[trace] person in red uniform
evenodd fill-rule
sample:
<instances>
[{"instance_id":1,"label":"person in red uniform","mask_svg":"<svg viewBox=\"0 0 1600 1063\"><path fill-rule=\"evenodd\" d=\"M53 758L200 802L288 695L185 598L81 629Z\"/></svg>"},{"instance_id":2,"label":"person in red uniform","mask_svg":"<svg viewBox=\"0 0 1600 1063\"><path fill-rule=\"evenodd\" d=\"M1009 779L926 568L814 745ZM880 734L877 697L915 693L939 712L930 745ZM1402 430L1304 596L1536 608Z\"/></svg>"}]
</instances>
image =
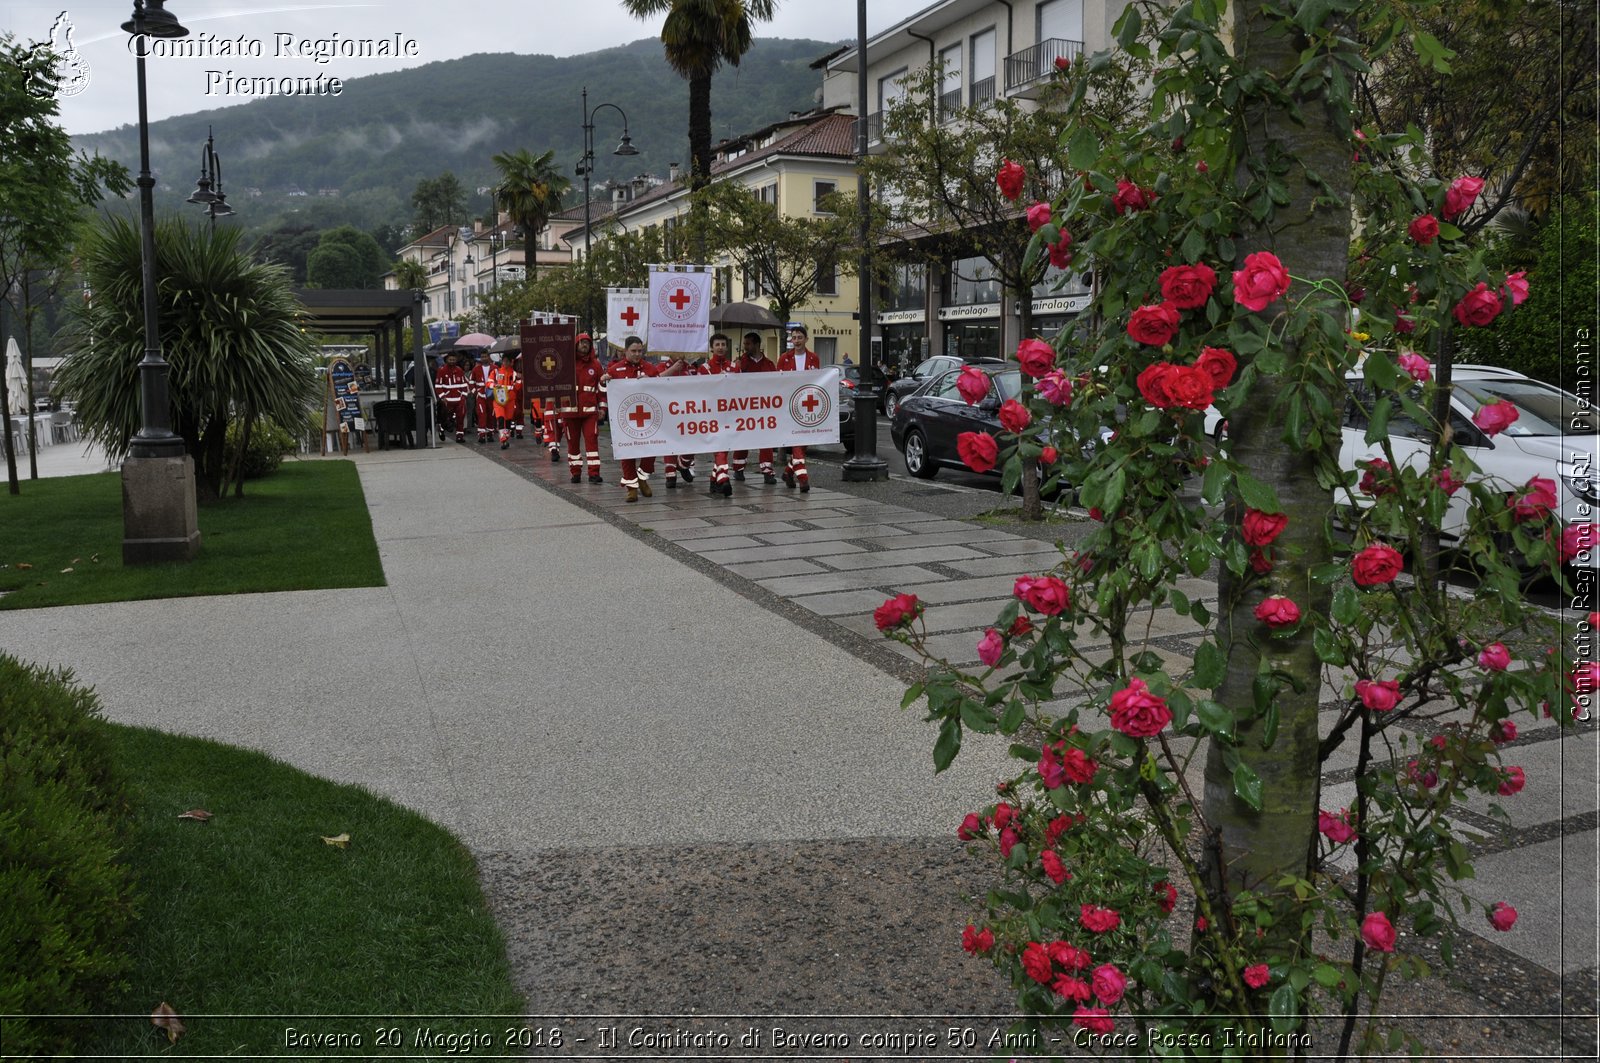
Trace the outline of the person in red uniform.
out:
<instances>
[{"instance_id":1,"label":"person in red uniform","mask_svg":"<svg viewBox=\"0 0 1600 1063\"><path fill-rule=\"evenodd\" d=\"M467 373L459 363L459 356L454 350L446 353L443 364L436 372L435 389L443 409L444 415L440 423L440 438L443 439L447 424L454 433L456 442L463 443L465 438L465 425L467 404L471 386Z\"/></svg>"},{"instance_id":2,"label":"person in red uniform","mask_svg":"<svg viewBox=\"0 0 1600 1063\"><path fill-rule=\"evenodd\" d=\"M731 339L723 333L715 333L710 340L710 358L698 367L698 372L703 375L716 375L735 371L730 355ZM732 497L728 451L713 453L713 468L709 491L714 496Z\"/></svg>"},{"instance_id":3,"label":"person in red uniform","mask_svg":"<svg viewBox=\"0 0 1600 1063\"><path fill-rule=\"evenodd\" d=\"M475 398L475 420L478 444L483 444L488 441L490 429L493 425L493 376L494 367L487 349L480 351L478 363L473 366L469 375L472 392Z\"/></svg>"},{"instance_id":4,"label":"person in red uniform","mask_svg":"<svg viewBox=\"0 0 1600 1063\"><path fill-rule=\"evenodd\" d=\"M664 483L666 488L675 490L680 472L685 483L694 482L694 454L669 454L664 457ZM699 374L703 367L690 362L687 358L673 358L658 369L655 376L691 376Z\"/></svg>"},{"instance_id":5,"label":"person in red uniform","mask_svg":"<svg viewBox=\"0 0 1600 1063\"><path fill-rule=\"evenodd\" d=\"M819 355L807 349L808 329L802 322L791 321L786 326L789 348L780 357L777 365L778 371L796 371L821 369ZM801 493L810 492L809 474L805 462L806 449L802 446L793 446L789 448L783 479L786 486L792 488L798 486Z\"/></svg>"},{"instance_id":6,"label":"person in red uniform","mask_svg":"<svg viewBox=\"0 0 1600 1063\"><path fill-rule=\"evenodd\" d=\"M493 401L495 420L501 450L508 449L516 425L520 418L519 410L522 392L522 376L516 369L516 356L508 354L504 355L497 354L492 356L496 363L493 375Z\"/></svg>"},{"instance_id":7,"label":"person in red uniform","mask_svg":"<svg viewBox=\"0 0 1600 1063\"><path fill-rule=\"evenodd\" d=\"M658 375L659 370L643 361L644 341L636 336L628 336L624 342L624 357L611 363L606 372L607 380L630 379L639 379ZM627 491L626 501L630 503L636 502L641 494L649 498L653 493L648 476L655 471L655 456L640 458L621 458L621 484Z\"/></svg>"},{"instance_id":8,"label":"person in red uniform","mask_svg":"<svg viewBox=\"0 0 1600 1063\"><path fill-rule=\"evenodd\" d=\"M559 412L566 429L568 460L572 483L580 483L586 465L589 483L602 484L598 438L598 424L603 411L604 398L602 389L603 369L594 352L592 337L587 333L580 333L576 339L574 390L561 398Z\"/></svg>"},{"instance_id":9,"label":"person in red uniform","mask_svg":"<svg viewBox=\"0 0 1600 1063\"><path fill-rule=\"evenodd\" d=\"M741 373L758 372L775 372L779 368L766 356L760 334L752 331L744 334L742 342L743 347L742 354L735 364L733 371ZM775 484L777 480L773 470L773 460L774 452L772 448L762 448L759 452L759 467L766 484ZM743 482L748 451L736 451L732 453L733 476L736 481Z\"/></svg>"}]
</instances>

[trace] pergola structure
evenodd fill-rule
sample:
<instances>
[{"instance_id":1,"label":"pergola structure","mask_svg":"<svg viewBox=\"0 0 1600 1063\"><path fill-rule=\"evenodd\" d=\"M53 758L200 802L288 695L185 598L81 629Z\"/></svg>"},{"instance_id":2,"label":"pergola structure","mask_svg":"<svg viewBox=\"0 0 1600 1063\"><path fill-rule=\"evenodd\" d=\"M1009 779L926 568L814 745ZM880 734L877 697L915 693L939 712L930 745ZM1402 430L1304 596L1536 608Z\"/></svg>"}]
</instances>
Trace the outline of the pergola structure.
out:
<instances>
[{"instance_id":1,"label":"pergola structure","mask_svg":"<svg viewBox=\"0 0 1600 1063\"><path fill-rule=\"evenodd\" d=\"M404 329L409 325L412 331L410 356L416 373L415 392L431 400L432 381L423 356L422 292L414 290L302 289L294 293L306 309L300 323L303 329L331 335L368 335L374 337L381 379L389 393L389 370L393 368L396 398L404 400L405 380L399 370ZM419 446L428 440L431 410L429 401L416 401L416 437Z\"/></svg>"}]
</instances>

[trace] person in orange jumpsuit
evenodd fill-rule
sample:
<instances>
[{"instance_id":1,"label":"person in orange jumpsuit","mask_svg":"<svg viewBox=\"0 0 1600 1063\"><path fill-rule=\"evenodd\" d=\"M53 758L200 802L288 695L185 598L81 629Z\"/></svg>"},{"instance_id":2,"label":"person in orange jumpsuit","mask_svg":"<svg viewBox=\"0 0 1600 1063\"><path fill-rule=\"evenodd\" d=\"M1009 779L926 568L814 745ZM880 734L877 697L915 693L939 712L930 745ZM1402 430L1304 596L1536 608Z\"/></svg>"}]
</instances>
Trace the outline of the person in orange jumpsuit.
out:
<instances>
[{"instance_id":1,"label":"person in orange jumpsuit","mask_svg":"<svg viewBox=\"0 0 1600 1063\"><path fill-rule=\"evenodd\" d=\"M440 440L444 438L447 425L454 433L456 443L465 442L465 425L467 405L471 387L467 373L460 365L460 357L454 350L445 354L444 362L436 372L435 387L443 412L439 428Z\"/></svg>"},{"instance_id":2,"label":"person in orange jumpsuit","mask_svg":"<svg viewBox=\"0 0 1600 1063\"><path fill-rule=\"evenodd\" d=\"M644 347L643 340L636 336L628 336L624 342L624 358L611 363L607 370L607 380L647 378L658 375L658 370L643 361ZM653 455L639 459L621 458L621 484L627 491L626 501L632 503L637 501L641 493L646 497L652 496L653 492L649 482L649 475L655 471L655 459Z\"/></svg>"},{"instance_id":3,"label":"person in orange jumpsuit","mask_svg":"<svg viewBox=\"0 0 1600 1063\"><path fill-rule=\"evenodd\" d=\"M494 367L489 353L486 349L479 352L479 361L470 369L469 378L475 400L475 420L478 444L483 444L488 441L490 431L493 426L493 379Z\"/></svg>"},{"instance_id":4,"label":"person in orange jumpsuit","mask_svg":"<svg viewBox=\"0 0 1600 1063\"><path fill-rule=\"evenodd\" d=\"M765 354L762 338L759 333L752 331L744 334L742 342L742 354L734 365L733 371L741 373L777 371L778 367ZM775 484L777 480L773 470L773 448L762 448L759 452L759 468L766 484ZM743 483L748 451L734 451L732 455L733 479Z\"/></svg>"},{"instance_id":5,"label":"person in orange jumpsuit","mask_svg":"<svg viewBox=\"0 0 1600 1063\"><path fill-rule=\"evenodd\" d=\"M516 355L507 353L492 355L495 366L493 377L493 401L495 421L501 450L508 449L513 434L520 419L520 410L522 395L522 378L516 367Z\"/></svg>"},{"instance_id":6,"label":"person in orange jumpsuit","mask_svg":"<svg viewBox=\"0 0 1600 1063\"><path fill-rule=\"evenodd\" d=\"M710 339L710 358L698 367L698 373L705 375L716 375L735 371L730 355L731 349L731 339L723 333L715 333ZM709 493L714 496L732 497L728 451L713 453L713 467Z\"/></svg>"},{"instance_id":7,"label":"person in orange jumpsuit","mask_svg":"<svg viewBox=\"0 0 1600 1063\"><path fill-rule=\"evenodd\" d=\"M802 322L792 321L785 326L789 347L780 357L777 364L778 371L816 370L821 368L819 355L807 349L808 329ZM806 448L802 446L791 446L789 450L782 481L790 488L798 487L803 494L810 491L810 482L805 460Z\"/></svg>"},{"instance_id":8,"label":"person in orange jumpsuit","mask_svg":"<svg viewBox=\"0 0 1600 1063\"><path fill-rule=\"evenodd\" d=\"M558 411L566 430L568 459L572 483L580 483L586 466L590 483L602 483L598 437L598 424L604 409L604 397L602 386L604 371L595 353L592 338L588 333L580 333L576 338L574 390L563 396Z\"/></svg>"}]
</instances>

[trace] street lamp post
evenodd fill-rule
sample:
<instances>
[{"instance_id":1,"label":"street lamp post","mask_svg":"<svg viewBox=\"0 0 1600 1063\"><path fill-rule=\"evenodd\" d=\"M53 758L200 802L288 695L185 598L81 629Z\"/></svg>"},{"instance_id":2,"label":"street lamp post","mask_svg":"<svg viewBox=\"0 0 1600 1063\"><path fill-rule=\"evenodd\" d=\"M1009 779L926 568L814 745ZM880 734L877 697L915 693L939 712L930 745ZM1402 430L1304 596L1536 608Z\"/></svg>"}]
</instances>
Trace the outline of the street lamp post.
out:
<instances>
[{"instance_id":1,"label":"street lamp post","mask_svg":"<svg viewBox=\"0 0 1600 1063\"><path fill-rule=\"evenodd\" d=\"M225 193L223 189L220 158L215 151L212 130L208 125L208 136L201 158L201 170L196 189L186 202L207 206L208 225L214 232L215 218L230 216L236 212L227 204Z\"/></svg>"},{"instance_id":2,"label":"street lamp post","mask_svg":"<svg viewBox=\"0 0 1600 1063\"><path fill-rule=\"evenodd\" d=\"M587 86L582 89L584 152L577 169L584 181L585 285L585 320L587 329L593 333L595 327L592 294L593 277L591 258L591 231L590 185L594 162L594 114L607 107L617 111L623 122L623 131L620 143L613 153L619 156L632 156L640 153L631 145L626 114L617 105L609 103L599 103L591 110L587 103Z\"/></svg>"},{"instance_id":3,"label":"street lamp post","mask_svg":"<svg viewBox=\"0 0 1600 1063\"><path fill-rule=\"evenodd\" d=\"M853 455L842 465L842 478L848 482L888 480L888 464L877 452L877 393L873 373L877 366L872 354L870 219L869 188L863 163L868 151L867 120L868 79L867 60L866 0L857 0L857 55L858 77L857 165L858 241L860 246L858 268L858 294L859 348L861 356L861 380L855 396L856 410Z\"/></svg>"},{"instance_id":4,"label":"street lamp post","mask_svg":"<svg viewBox=\"0 0 1600 1063\"><path fill-rule=\"evenodd\" d=\"M163 0L135 0L132 17L120 27L132 36L136 58L136 82L139 128L140 170L137 181L140 194L144 355L139 367L142 426L130 442L129 459L123 467L124 530L123 553L125 565L191 559L199 549L193 461L186 453L183 439L172 432L168 372L161 345L157 296L153 196L154 180L150 168L145 56L148 39L181 38L189 33L165 7Z\"/></svg>"}]
</instances>

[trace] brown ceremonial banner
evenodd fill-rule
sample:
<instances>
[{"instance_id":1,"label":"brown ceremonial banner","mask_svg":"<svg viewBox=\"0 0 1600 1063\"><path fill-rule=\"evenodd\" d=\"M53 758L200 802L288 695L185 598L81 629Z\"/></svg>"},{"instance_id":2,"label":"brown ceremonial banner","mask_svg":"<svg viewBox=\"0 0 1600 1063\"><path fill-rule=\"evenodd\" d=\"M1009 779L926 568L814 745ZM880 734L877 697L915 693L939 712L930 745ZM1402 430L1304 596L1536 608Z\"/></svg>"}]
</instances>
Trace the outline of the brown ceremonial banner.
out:
<instances>
[{"instance_id":1,"label":"brown ceremonial banner","mask_svg":"<svg viewBox=\"0 0 1600 1063\"><path fill-rule=\"evenodd\" d=\"M520 328L521 363L526 397L543 400L563 398L573 393L575 381L575 345L576 323L523 323Z\"/></svg>"}]
</instances>

